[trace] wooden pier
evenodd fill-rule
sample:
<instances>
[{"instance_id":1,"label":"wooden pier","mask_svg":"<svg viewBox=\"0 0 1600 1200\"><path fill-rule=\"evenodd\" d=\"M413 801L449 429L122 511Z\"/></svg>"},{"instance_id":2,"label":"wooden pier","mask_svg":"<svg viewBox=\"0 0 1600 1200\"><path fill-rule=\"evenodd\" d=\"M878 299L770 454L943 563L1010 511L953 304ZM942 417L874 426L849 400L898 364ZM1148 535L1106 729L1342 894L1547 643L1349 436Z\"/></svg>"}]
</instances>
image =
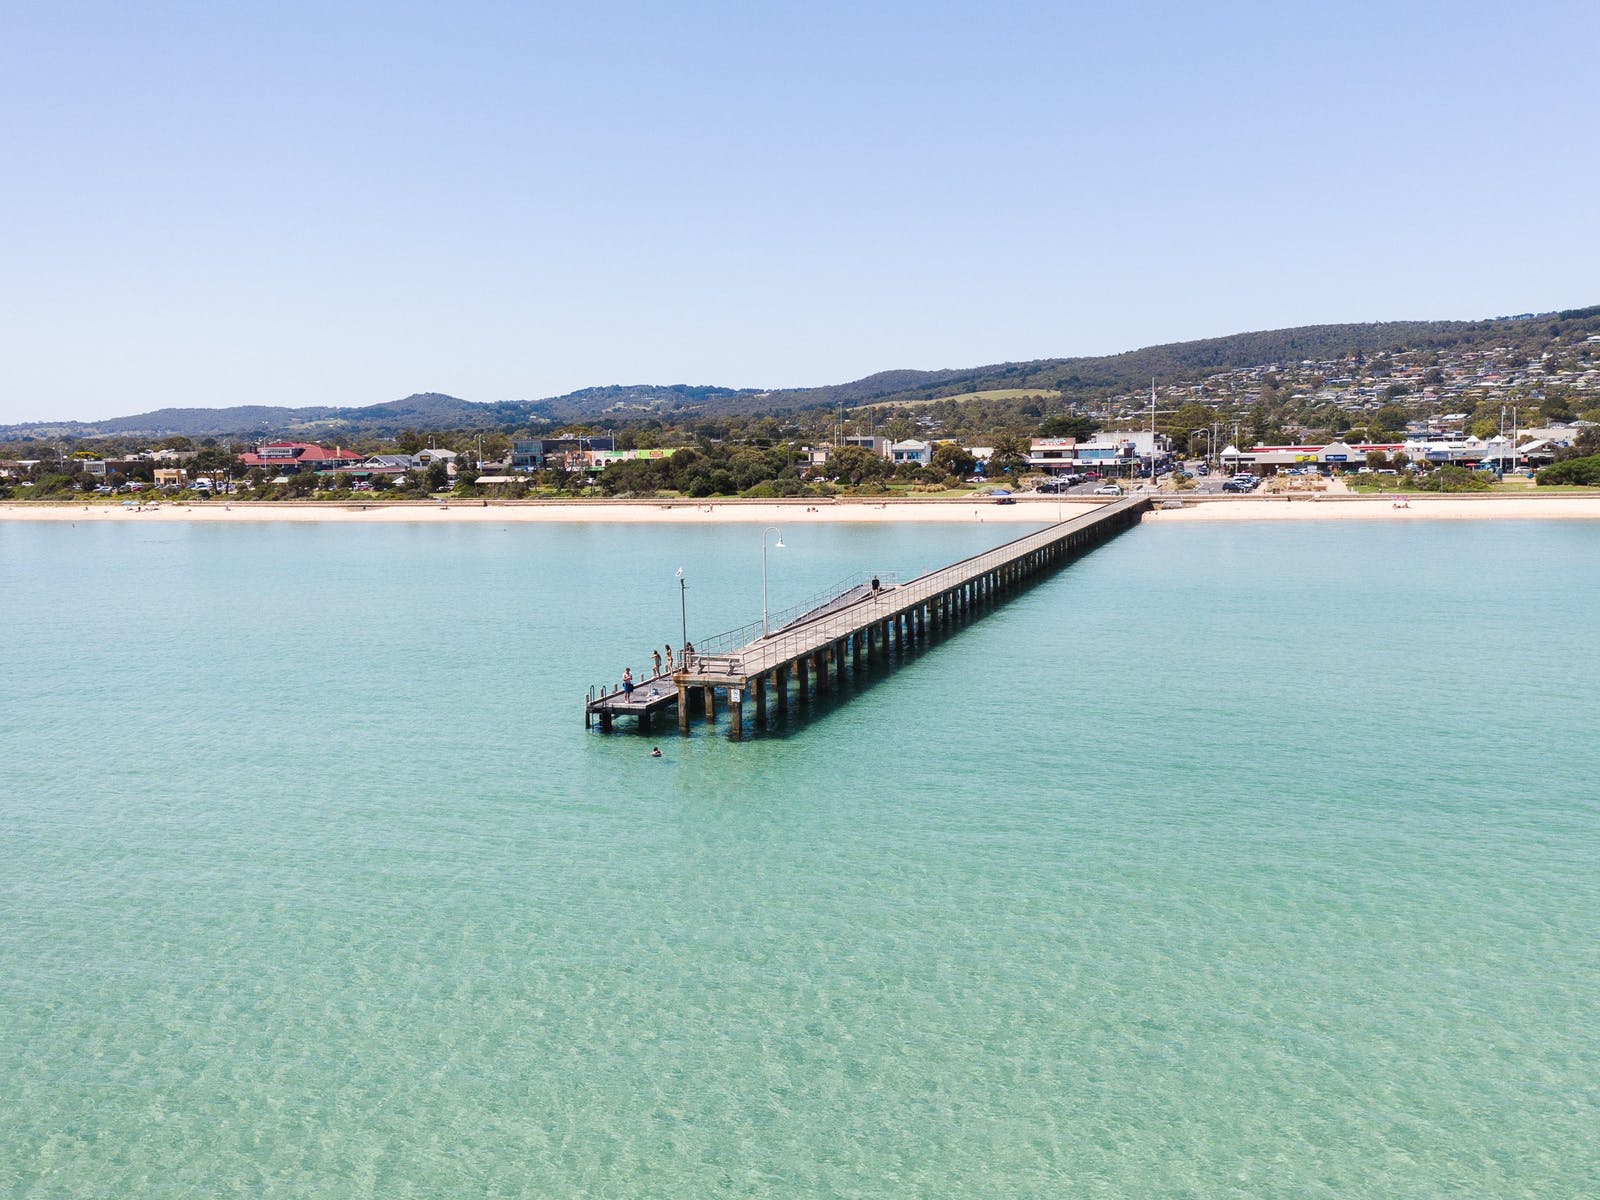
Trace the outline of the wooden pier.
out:
<instances>
[{"instance_id":1,"label":"wooden pier","mask_svg":"<svg viewBox=\"0 0 1600 1200\"><path fill-rule=\"evenodd\" d=\"M697 710L710 722L716 720L719 692L728 716L730 739L743 738L745 706L753 706L756 724L764 724L769 706L784 707L792 690L796 701L806 704L814 690L845 681L847 664L854 672L903 652L934 634L980 614L1018 589L1138 523L1151 502L1147 496L1130 496L911 580L875 590L865 585L851 586L770 632L735 645L713 639L674 672L641 681L631 694L590 692L585 701L586 725L596 721L607 731L617 716L634 715L641 729L649 731L653 717L670 706L676 708L678 731L686 735Z\"/></svg>"}]
</instances>

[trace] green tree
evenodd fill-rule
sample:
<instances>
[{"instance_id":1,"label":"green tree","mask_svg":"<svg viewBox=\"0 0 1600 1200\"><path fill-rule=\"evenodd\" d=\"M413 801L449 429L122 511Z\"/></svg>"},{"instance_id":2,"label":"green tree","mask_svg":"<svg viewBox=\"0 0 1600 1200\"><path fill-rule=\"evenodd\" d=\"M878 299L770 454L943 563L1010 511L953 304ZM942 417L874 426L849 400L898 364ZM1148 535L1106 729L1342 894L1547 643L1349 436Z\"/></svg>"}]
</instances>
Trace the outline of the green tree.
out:
<instances>
[{"instance_id":1,"label":"green tree","mask_svg":"<svg viewBox=\"0 0 1600 1200\"><path fill-rule=\"evenodd\" d=\"M1386 404L1379 407L1373 415L1369 423L1369 433L1378 438L1388 435L1397 435L1403 432L1410 419L1410 413L1398 405Z\"/></svg>"},{"instance_id":2,"label":"green tree","mask_svg":"<svg viewBox=\"0 0 1600 1200\"><path fill-rule=\"evenodd\" d=\"M1258 403L1252 409L1249 417L1248 434L1256 445L1269 445L1278 443L1282 436L1282 425L1266 404Z\"/></svg>"},{"instance_id":3,"label":"green tree","mask_svg":"<svg viewBox=\"0 0 1600 1200\"><path fill-rule=\"evenodd\" d=\"M1217 411L1199 402L1189 401L1181 405L1177 411L1162 421L1162 428L1172 440L1175 446L1181 449L1188 446L1190 435L1199 429L1208 429L1218 416Z\"/></svg>"},{"instance_id":4,"label":"green tree","mask_svg":"<svg viewBox=\"0 0 1600 1200\"><path fill-rule=\"evenodd\" d=\"M1027 455L1031 447L1029 439L1011 433L1000 433L991 437L992 455L985 467L990 478L1001 475L1019 475L1027 469Z\"/></svg>"},{"instance_id":5,"label":"green tree","mask_svg":"<svg viewBox=\"0 0 1600 1200\"><path fill-rule=\"evenodd\" d=\"M942 442L934 447L931 457L931 465L935 473L957 478L964 478L972 473L976 465L976 458L964 448L955 442Z\"/></svg>"},{"instance_id":6,"label":"green tree","mask_svg":"<svg viewBox=\"0 0 1600 1200\"><path fill-rule=\"evenodd\" d=\"M1047 417L1040 425L1040 436L1051 438L1074 438L1085 440L1091 438L1100 427L1096 422L1080 414L1060 414Z\"/></svg>"},{"instance_id":7,"label":"green tree","mask_svg":"<svg viewBox=\"0 0 1600 1200\"><path fill-rule=\"evenodd\" d=\"M1542 418L1549 421L1570 422L1575 417L1566 389L1553 389L1549 390L1539 406L1539 413Z\"/></svg>"},{"instance_id":8,"label":"green tree","mask_svg":"<svg viewBox=\"0 0 1600 1200\"><path fill-rule=\"evenodd\" d=\"M888 460L861 447L846 446L833 451L828 458L827 469L839 482L855 486L888 478L893 469Z\"/></svg>"}]
</instances>

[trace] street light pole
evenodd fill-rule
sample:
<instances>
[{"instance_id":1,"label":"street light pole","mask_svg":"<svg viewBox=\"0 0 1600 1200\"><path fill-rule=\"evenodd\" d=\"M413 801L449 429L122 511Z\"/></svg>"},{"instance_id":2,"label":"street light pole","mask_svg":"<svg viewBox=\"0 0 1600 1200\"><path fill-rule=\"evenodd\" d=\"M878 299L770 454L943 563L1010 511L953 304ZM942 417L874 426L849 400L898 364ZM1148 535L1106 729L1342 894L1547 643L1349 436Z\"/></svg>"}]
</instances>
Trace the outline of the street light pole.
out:
<instances>
[{"instance_id":1,"label":"street light pole","mask_svg":"<svg viewBox=\"0 0 1600 1200\"><path fill-rule=\"evenodd\" d=\"M766 537L769 532L774 532L778 534L778 539L774 548L785 548L779 528L770 526L763 529L762 534L762 610L763 638L770 636L768 621L768 601L767 546Z\"/></svg>"},{"instance_id":2,"label":"street light pole","mask_svg":"<svg viewBox=\"0 0 1600 1200\"><path fill-rule=\"evenodd\" d=\"M681 637L679 652L679 660L684 670L688 670L688 665L684 660L685 656L684 651L688 641L686 631L686 608L684 571L681 566L675 573L680 586L680 603Z\"/></svg>"}]
</instances>

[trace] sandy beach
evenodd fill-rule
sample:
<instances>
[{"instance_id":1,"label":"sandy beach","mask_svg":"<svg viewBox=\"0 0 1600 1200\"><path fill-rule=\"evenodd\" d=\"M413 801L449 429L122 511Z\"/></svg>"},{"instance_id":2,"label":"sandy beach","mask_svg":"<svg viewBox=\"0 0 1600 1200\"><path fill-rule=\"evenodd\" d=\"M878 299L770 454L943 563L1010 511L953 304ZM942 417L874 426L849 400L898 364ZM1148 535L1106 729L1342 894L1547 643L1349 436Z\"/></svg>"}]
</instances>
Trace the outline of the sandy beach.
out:
<instances>
[{"instance_id":1,"label":"sandy beach","mask_svg":"<svg viewBox=\"0 0 1600 1200\"><path fill-rule=\"evenodd\" d=\"M810 522L829 523L959 522L1010 523L1034 526L1091 512L1099 502L1024 497L1009 506L974 500L798 501L510 502L459 500L448 503L176 502L148 505L0 502L0 520L128 523L285 521L387 524L399 522L602 523L680 524ZM1527 495L1503 496L1409 496L1398 507L1394 497L1256 497L1202 498L1166 496L1157 498L1164 504L1145 518L1162 522L1211 521L1501 519L1600 519L1600 495Z\"/></svg>"}]
</instances>

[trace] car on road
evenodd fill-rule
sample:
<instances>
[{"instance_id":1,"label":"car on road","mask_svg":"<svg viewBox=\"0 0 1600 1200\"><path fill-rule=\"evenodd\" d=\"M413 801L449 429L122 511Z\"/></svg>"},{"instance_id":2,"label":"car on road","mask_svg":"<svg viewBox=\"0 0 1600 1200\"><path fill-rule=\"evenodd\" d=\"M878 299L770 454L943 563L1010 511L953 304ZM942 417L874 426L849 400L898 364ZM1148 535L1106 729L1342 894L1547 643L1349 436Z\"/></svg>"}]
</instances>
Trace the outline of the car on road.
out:
<instances>
[{"instance_id":1,"label":"car on road","mask_svg":"<svg viewBox=\"0 0 1600 1200\"><path fill-rule=\"evenodd\" d=\"M1114 483L1105 483L1094 488L1092 494L1099 495L1119 496L1123 493L1120 486Z\"/></svg>"}]
</instances>

